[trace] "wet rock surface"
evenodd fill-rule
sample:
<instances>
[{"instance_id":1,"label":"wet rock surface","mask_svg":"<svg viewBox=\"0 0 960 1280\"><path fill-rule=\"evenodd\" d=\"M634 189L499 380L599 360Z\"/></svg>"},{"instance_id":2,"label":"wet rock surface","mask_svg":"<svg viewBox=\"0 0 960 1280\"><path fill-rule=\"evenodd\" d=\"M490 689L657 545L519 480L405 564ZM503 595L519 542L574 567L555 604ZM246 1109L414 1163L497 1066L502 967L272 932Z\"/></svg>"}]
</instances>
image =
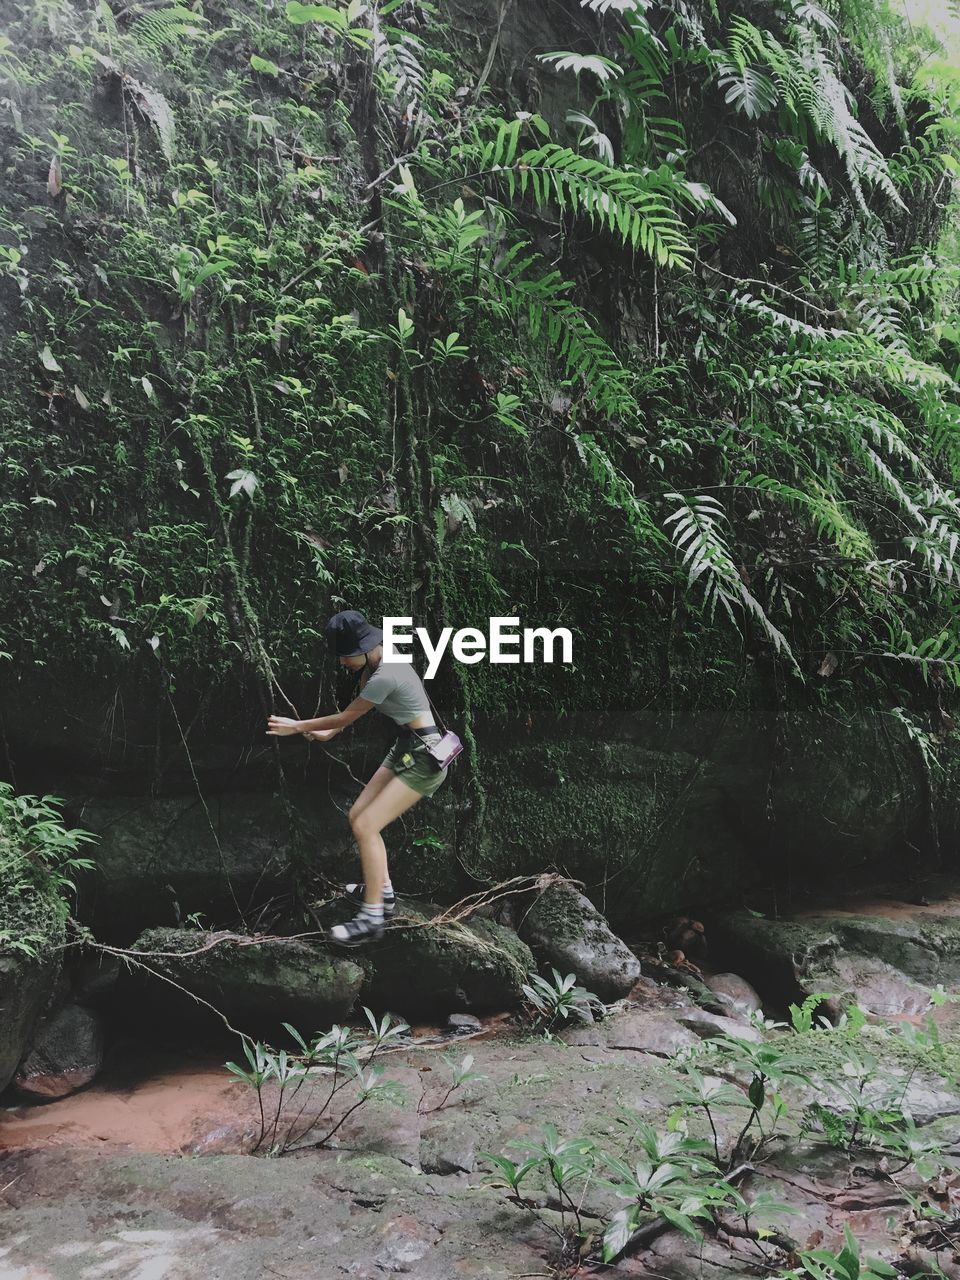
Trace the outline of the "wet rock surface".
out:
<instances>
[{"instance_id":1,"label":"wet rock surface","mask_svg":"<svg viewBox=\"0 0 960 1280\"><path fill-rule=\"evenodd\" d=\"M452 1012L486 1013L515 1007L522 997L521 987L534 964L532 953L513 930L489 920L452 921L438 920L441 908L403 898L398 903L398 916L377 945L356 953L365 973L360 1001L374 1008L395 1010L410 1020L447 1015Z\"/></svg>"},{"instance_id":2,"label":"wet rock surface","mask_svg":"<svg viewBox=\"0 0 960 1280\"><path fill-rule=\"evenodd\" d=\"M424 1172L444 1175L473 1172L476 1165L479 1139L475 1128L464 1119L438 1116L430 1119L421 1130L420 1149L420 1166Z\"/></svg>"},{"instance_id":3,"label":"wet rock surface","mask_svg":"<svg viewBox=\"0 0 960 1280\"><path fill-rule=\"evenodd\" d=\"M44 1020L33 1037L32 1047L19 1066L15 1079L17 1092L28 1096L47 1099L63 1097L90 1084L100 1070L103 1061L104 1041L102 1021L96 1012L71 1003Z\"/></svg>"},{"instance_id":4,"label":"wet rock surface","mask_svg":"<svg viewBox=\"0 0 960 1280\"><path fill-rule=\"evenodd\" d=\"M517 1143L542 1141L545 1126L619 1150L625 1136L619 1120L625 1106L664 1133L677 1101L677 1064L664 1055L697 1047L697 1034L682 1023L702 1015L682 993L643 991L647 1006L631 1006L593 1026L570 1030L565 1043L490 1031L447 1050L459 1063L469 1051L482 1078L445 1098L451 1074L434 1036L383 1059L386 1074L406 1091L404 1106L373 1101L346 1118L333 1149L304 1148L278 1160L248 1156L258 1125L256 1096L215 1064L152 1074L120 1092L100 1079L84 1092L62 1101L0 1113L0 1275L5 1280L68 1280L100 1274L180 1280L261 1280L266 1274L317 1280L407 1274L434 1280L468 1277L510 1280L523 1273L545 1274L557 1256L550 1195L531 1187L536 1213L483 1184L486 1152L517 1154ZM827 1151L798 1163L787 1126L740 1188L750 1196L765 1192L796 1210L784 1223L792 1238L837 1246L847 1221L855 1223L865 1250L882 1253L889 1245L890 1185L863 1172L846 1152ZM612 1274L707 1280L749 1275L762 1260L753 1241L720 1233L695 1245L677 1232L665 1231L625 1256ZM950 1144L960 1098L918 1074L909 1101L917 1120ZM715 1115L718 1148L728 1159L750 1107L743 1102ZM807 1100L802 1091L786 1085L796 1124ZM592 1188L583 1206L587 1215L602 1211L604 1192ZM706 1124L693 1117L691 1131L712 1140ZM755 1030L732 1021L724 1025L740 1036ZM703 1026L713 1034L724 1028L716 1018ZM344 1101L330 1113L335 1121L350 1105Z\"/></svg>"},{"instance_id":5,"label":"wet rock surface","mask_svg":"<svg viewBox=\"0 0 960 1280\"><path fill-rule=\"evenodd\" d=\"M60 966L59 961L52 956L29 957L22 954L14 954L0 957L0 1092L10 1082L23 1055L27 1051L34 1028L53 994Z\"/></svg>"},{"instance_id":6,"label":"wet rock surface","mask_svg":"<svg viewBox=\"0 0 960 1280\"><path fill-rule=\"evenodd\" d=\"M715 995L723 1013L733 1016L749 1017L761 1008L761 1000L757 992L745 979L734 973L720 973L707 977L705 986Z\"/></svg>"},{"instance_id":7,"label":"wet rock surface","mask_svg":"<svg viewBox=\"0 0 960 1280\"><path fill-rule=\"evenodd\" d=\"M867 1013L883 1017L918 1015L926 1006L929 990L938 985L955 986L960 978L960 919L946 913L901 911L888 917L879 915L825 914L773 921L753 913L739 913L722 922L717 931L726 952L739 960L745 970L767 984L766 995L774 994L781 1002L821 994L831 997L826 1008L835 1015L854 1002Z\"/></svg>"},{"instance_id":8,"label":"wet rock surface","mask_svg":"<svg viewBox=\"0 0 960 1280\"><path fill-rule=\"evenodd\" d=\"M180 1024L191 1021L205 1027L218 1025L217 1010L235 1025L250 1033L279 1031L281 1020L310 1032L346 1017L355 1004L363 979L363 970L352 960L296 939L261 940L231 934L182 929L151 929L139 936L132 950L143 959L129 980L128 999L133 1005L138 995L152 1018Z\"/></svg>"},{"instance_id":9,"label":"wet rock surface","mask_svg":"<svg viewBox=\"0 0 960 1280\"><path fill-rule=\"evenodd\" d=\"M572 972L576 974L580 984L604 1000L615 1000L626 996L641 975L640 962L624 942L614 934L604 917L584 895L567 885L552 885L543 891L523 915L520 931L541 964L553 966L563 975Z\"/></svg>"}]
</instances>

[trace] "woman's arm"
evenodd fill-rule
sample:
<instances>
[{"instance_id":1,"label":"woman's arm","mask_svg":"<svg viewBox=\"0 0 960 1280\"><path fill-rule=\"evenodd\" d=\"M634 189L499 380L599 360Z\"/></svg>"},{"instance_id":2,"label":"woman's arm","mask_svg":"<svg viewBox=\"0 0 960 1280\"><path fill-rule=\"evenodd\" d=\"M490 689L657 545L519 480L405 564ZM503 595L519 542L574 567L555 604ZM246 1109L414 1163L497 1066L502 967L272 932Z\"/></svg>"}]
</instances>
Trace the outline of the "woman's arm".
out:
<instances>
[{"instance_id":1,"label":"woman's arm","mask_svg":"<svg viewBox=\"0 0 960 1280\"><path fill-rule=\"evenodd\" d=\"M352 701L345 710L328 716L305 720L294 720L286 717L270 716L268 723L267 734L273 736L285 736L331 730L340 731L374 708L374 704L359 696Z\"/></svg>"}]
</instances>

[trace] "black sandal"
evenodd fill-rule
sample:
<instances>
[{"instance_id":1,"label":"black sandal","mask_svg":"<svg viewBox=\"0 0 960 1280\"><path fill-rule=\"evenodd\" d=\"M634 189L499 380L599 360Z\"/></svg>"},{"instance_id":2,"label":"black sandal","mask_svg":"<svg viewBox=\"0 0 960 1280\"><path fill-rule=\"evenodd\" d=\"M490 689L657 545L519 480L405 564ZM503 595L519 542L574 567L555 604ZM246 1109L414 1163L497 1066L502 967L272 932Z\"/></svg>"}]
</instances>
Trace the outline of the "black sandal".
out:
<instances>
[{"instance_id":1,"label":"black sandal","mask_svg":"<svg viewBox=\"0 0 960 1280\"><path fill-rule=\"evenodd\" d=\"M329 935L331 941L342 947L357 947L366 942L379 940L384 932L384 923L380 920L374 919L362 913L353 919L332 928Z\"/></svg>"}]
</instances>

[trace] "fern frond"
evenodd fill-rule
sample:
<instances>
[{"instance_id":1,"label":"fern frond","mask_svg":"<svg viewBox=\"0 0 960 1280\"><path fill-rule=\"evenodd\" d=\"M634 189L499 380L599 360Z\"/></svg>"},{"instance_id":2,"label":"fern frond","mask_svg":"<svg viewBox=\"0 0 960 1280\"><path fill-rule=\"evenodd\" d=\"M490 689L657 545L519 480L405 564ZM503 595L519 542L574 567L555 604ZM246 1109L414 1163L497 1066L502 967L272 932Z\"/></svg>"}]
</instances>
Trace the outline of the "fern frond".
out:
<instances>
[{"instance_id":1,"label":"fern frond","mask_svg":"<svg viewBox=\"0 0 960 1280\"><path fill-rule=\"evenodd\" d=\"M563 364L567 376L582 378L587 396L603 414L614 418L636 413L637 406L630 390L628 374L612 349L592 326L586 314L569 296L573 286L555 270L540 274L541 260L527 240L517 240L501 255L495 248L487 248L483 256L482 279L487 290L499 304L515 316L525 317L531 336L536 339L543 332Z\"/></svg>"},{"instance_id":2,"label":"fern frond","mask_svg":"<svg viewBox=\"0 0 960 1280\"><path fill-rule=\"evenodd\" d=\"M92 56L118 80L126 99L136 110L156 130L160 147L169 164L173 162L176 145L176 131L174 115L165 97L157 90L141 82L123 70L115 60L94 50Z\"/></svg>"},{"instance_id":3,"label":"fern frond","mask_svg":"<svg viewBox=\"0 0 960 1280\"><path fill-rule=\"evenodd\" d=\"M849 559L865 561L874 557L874 549L868 534L852 522L834 498L827 494L815 476L809 477L810 490L799 489L771 476L742 472L734 483L757 490L785 502L808 517L817 536L830 539L841 555Z\"/></svg>"},{"instance_id":4,"label":"fern frond","mask_svg":"<svg viewBox=\"0 0 960 1280\"><path fill-rule=\"evenodd\" d=\"M558 71L571 70L577 76L586 71L594 75L602 82L617 78L622 74L622 68L611 59L596 54L584 55L569 51L561 51L538 55L537 60L543 63L550 64Z\"/></svg>"},{"instance_id":5,"label":"fern frond","mask_svg":"<svg viewBox=\"0 0 960 1280\"><path fill-rule=\"evenodd\" d=\"M857 451L869 471L889 492L908 515L925 528L927 523L919 506L908 493L900 479L888 464L883 460L866 440L861 439L857 444Z\"/></svg>"},{"instance_id":6,"label":"fern frond","mask_svg":"<svg viewBox=\"0 0 960 1280\"><path fill-rule=\"evenodd\" d=\"M147 9L137 5L134 10L134 19L129 29L129 36L138 47L155 58L163 57L171 51L176 52L182 45L205 34L203 27L207 20L202 14L197 13L174 0L160 7Z\"/></svg>"},{"instance_id":7,"label":"fern frond","mask_svg":"<svg viewBox=\"0 0 960 1280\"><path fill-rule=\"evenodd\" d=\"M580 459L604 494L607 502L622 512L635 532L642 535L646 548L659 543L667 546L667 540L652 519L648 506L638 497L631 481L616 466L609 455L592 434L570 432Z\"/></svg>"},{"instance_id":8,"label":"fern frond","mask_svg":"<svg viewBox=\"0 0 960 1280\"><path fill-rule=\"evenodd\" d=\"M581 6L603 15L609 12L615 12L621 14L638 14L642 8L648 7L646 4L641 4L640 0L580 0Z\"/></svg>"},{"instance_id":9,"label":"fern frond","mask_svg":"<svg viewBox=\"0 0 960 1280\"><path fill-rule=\"evenodd\" d=\"M736 608L744 611L757 621L777 652L789 658L795 669L796 664L785 636L772 622L760 604L749 590L736 566L721 528L726 519L721 503L708 494L689 498L677 493L669 493L664 496L669 501L676 501L680 504L664 521L665 526L670 527L670 535L687 575L687 585L690 589L702 578L704 605L710 617L714 618L718 604L722 607L732 622L737 625Z\"/></svg>"},{"instance_id":10,"label":"fern frond","mask_svg":"<svg viewBox=\"0 0 960 1280\"><path fill-rule=\"evenodd\" d=\"M626 244L647 253L663 266L689 268L693 250L676 209L663 194L663 178L636 170L616 168L552 142L517 155L518 132L513 123L501 125L496 138L473 153L482 170L500 179L511 197L531 195L538 206L554 202L560 209L583 217L619 237Z\"/></svg>"},{"instance_id":11,"label":"fern frond","mask_svg":"<svg viewBox=\"0 0 960 1280\"><path fill-rule=\"evenodd\" d=\"M866 182L882 191L899 208L905 208L880 150L851 111L851 97L813 29L808 26L795 27L797 48L788 48L767 31L762 31L740 14L731 20L726 51L715 56L715 65L722 84L727 87L727 100L751 118L764 112L782 100L796 115L805 117L821 139L831 142L843 160L855 200L864 212L868 211L862 187Z\"/></svg>"},{"instance_id":12,"label":"fern frond","mask_svg":"<svg viewBox=\"0 0 960 1280\"><path fill-rule=\"evenodd\" d=\"M882 153L850 110L850 95L824 51L812 33L807 33L801 44L804 70L808 75L801 87L801 98L818 133L833 142L845 164L853 193L862 207L867 208L862 193L862 182L867 181L884 192L893 204L904 210L904 204L891 178Z\"/></svg>"},{"instance_id":13,"label":"fern frond","mask_svg":"<svg viewBox=\"0 0 960 1280\"><path fill-rule=\"evenodd\" d=\"M932 671L944 675L954 689L960 688L960 660L955 629L951 628L915 644L909 633L902 631L899 636L890 635L890 649L882 654L884 658L916 664L926 684Z\"/></svg>"},{"instance_id":14,"label":"fern frond","mask_svg":"<svg viewBox=\"0 0 960 1280\"><path fill-rule=\"evenodd\" d=\"M769 77L754 67L733 62L721 62L718 66L719 77L718 85L724 91L724 100L750 119L756 119L777 105L780 96L777 87Z\"/></svg>"},{"instance_id":15,"label":"fern frond","mask_svg":"<svg viewBox=\"0 0 960 1280\"><path fill-rule=\"evenodd\" d=\"M392 26L381 27L379 23L374 27L373 54L374 64L388 79L390 92L396 100L403 101L406 105L419 101L422 96L425 77L425 72L419 57L423 47L423 41L413 34Z\"/></svg>"}]
</instances>

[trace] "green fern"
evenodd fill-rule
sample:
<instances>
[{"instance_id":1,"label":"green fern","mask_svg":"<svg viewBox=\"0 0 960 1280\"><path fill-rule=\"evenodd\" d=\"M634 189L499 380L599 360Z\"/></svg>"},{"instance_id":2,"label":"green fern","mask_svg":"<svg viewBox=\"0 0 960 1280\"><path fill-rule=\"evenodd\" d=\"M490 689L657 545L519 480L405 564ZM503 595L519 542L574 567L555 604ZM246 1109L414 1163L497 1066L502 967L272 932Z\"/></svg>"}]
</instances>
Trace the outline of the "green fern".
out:
<instances>
[{"instance_id":1,"label":"green fern","mask_svg":"<svg viewBox=\"0 0 960 1280\"><path fill-rule=\"evenodd\" d=\"M512 199L530 194L537 205L556 204L560 209L580 216L618 236L626 244L644 251L663 266L688 268L694 251L676 209L662 194L663 184L640 171L616 168L552 142L519 153L520 121L502 122L495 139L466 153L479 167L481 173L496 176Z\"/></svg>"},{"instance_id":2,"label":"green fern","mask_svg":"<svg viewBox=\"0 0 960 1280\"><path fill-rule=\"evenodd\" d=\"M658 544L668 545L662 532L653 521L648 505L639 498L632 483L615 464L607 452L591 433L571 433L578 456L604 494L608 503L623 513L634 532L642 537L644 547L648 552Z\"/></svg>"},{"instance_id":3,"label":"green fern","mask_svg":"<svg viewBox=\"0 0 960 1280\"><path fill-rule=\"evenodd\" d=\"M678 502L679 506L665 519L664 524L669 528L674 546L681 557L681 566L686 570L688 589L703 580L704 606L712 620L719 604L733 623L737 626L737 610L742 610L755 619L777 652L789 659L795 669L796 663L786 638L770 619L760 604L750 591L736 565L721 529L727 518L721 505L713 496L702 494L690 499L678 493L666 493L665 500Z\"/></svg>"},{"instance_id":4,"label":"green fern","mask_svg":"<svg viewBox=\"0 0 960 1280\"><path fill-rule=\"evenodd\" d=\"M175 0L170 0L160 7L135 6L132 10L133 20L129 28L129 35L134 44L155 58L163 58L171 52L175 52L188 42L196 39L204 34L205 17Z\"/></svg>"},{"instance_id":5,"label":"green fern","mask_svg":"<svg viewBox=\"0 0 960 1280\"><path fill-rule=\"evenodd\" d=\"M892 203L904 207L881 152L853 114L849 94L814 30L808 27L795 28L797 48L786 47L769 32L761 30L739 14L731 20L727 49L714 56L720 84L727 88L727 100L752 119L781 103L797 116L805 118L820 138L833 143L845 164L854 198L864 211L868 211L863 189L865 182L882 190Z\"/></svg>"},{"instance_id":6,"label":"green fern","mask_svg":"<svg viewBox=\"0 0 960 1280\"><path fill-rule=\"evenodd\" d=\"M505 218L498 209L468 211L460 197L451 206L438 212L427 208L421 201L409 171L402 170L404 181L398 185L405 201L389 201L410 217L411 229L430 235L439 271L447 278L465 277L477 281L479 301L507 316L525 321L532 340L545 336L568 377L582 379L585 397L605 416L618 417L639 412L630 388L630 377L620 360L572 297L573 285L555 268L546 270L542 256L526 238L515 236L504 248Z\"/></svg>"},{"instance_id":7,"label":"green fern","mask_svg":"<svg viewBox=\"0 0 960 1280\"><path fill-rule=\"evenodd\" d=\"M810 489L800 489L768 475L741 472L734 483L753 489L780 500L795 508L808 518L817 537L830 539L843 557L856 561L871 560L875 554L872 542L868 534L856 525L844 511L836 498L826 491L814 474L806 478Z\"/></svg>"},{"instance_id":8,"label":"green fern","mask_svg":"<svg viewBox=\"0 0 960 1280\"><path fill-rule=\"evenodd\" d=\"M419 37L394 26L381 27L378 23L374 29L373 52L374 64L387 79L389 90L394 98L407 104L418 102L422 97L426 75L421 60L423 42Z\"/></svg>"},{"instance_id":9,"label":"green fern","mask_svg":"<svg viewBox=\"0 0 960 1280\"><path fill-rule=\"evenodd\" d=\"M571 300L572 285L556 269L541 275L541 260L528 241L519 238L503 253L488 247L482 258L482 278L489 294L512 315L525 316L531 336L535 339L543 332L562 363L568 377L582 378L586 397L607 417L619 417L636 412L636 404L629 387L629 378L619 358L593 327L584 311Z\"/></svg>"}]
</instances>

